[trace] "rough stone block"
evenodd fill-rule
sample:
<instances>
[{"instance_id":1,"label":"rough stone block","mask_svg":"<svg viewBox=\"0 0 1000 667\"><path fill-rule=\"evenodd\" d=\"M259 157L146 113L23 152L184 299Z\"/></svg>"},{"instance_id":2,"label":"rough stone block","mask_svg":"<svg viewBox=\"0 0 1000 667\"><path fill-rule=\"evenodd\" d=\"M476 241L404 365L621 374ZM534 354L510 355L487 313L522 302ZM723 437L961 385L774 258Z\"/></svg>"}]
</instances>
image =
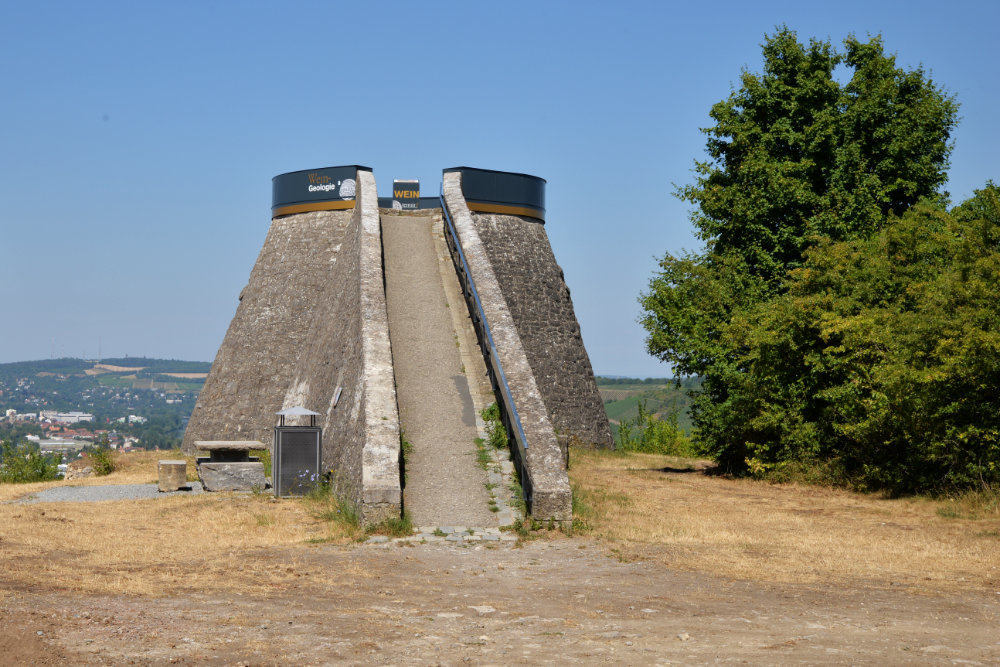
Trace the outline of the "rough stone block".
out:
<instances>
[{"instance_id":1,"label":"rough stone block","mask_svg":"<svg viewBox=\"0 0 1000 667\"><path fill-rule=\"evenodd\" d=\"M206 491L246 491L263 490L270 487L265 477L263 464L259 462L200 462L198 466L199 478Z\"/></svg>"},{"instance_id":2,"label":"rough stone block","mask_svg":"<svg viewBox=\"0 0 1000 667\"><path fill-rule=\"evenodd\" d=\"M186 471L187 462L184 460L160 460L158 463L158 490L161 492L171 492L176 491L187 486Z\"/></svg>"}]
</instances>

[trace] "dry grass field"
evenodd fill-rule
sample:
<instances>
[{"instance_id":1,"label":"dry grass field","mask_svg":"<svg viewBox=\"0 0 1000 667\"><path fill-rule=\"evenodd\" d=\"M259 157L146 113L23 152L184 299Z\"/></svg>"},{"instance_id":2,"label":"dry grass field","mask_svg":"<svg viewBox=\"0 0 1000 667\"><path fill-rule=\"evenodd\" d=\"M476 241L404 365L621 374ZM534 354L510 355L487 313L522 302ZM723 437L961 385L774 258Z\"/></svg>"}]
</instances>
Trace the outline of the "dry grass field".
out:
<instances>
[{"instance_id":1,"label":"dry grass field","mask_svg":"<svg viewBox=\"0 0 1000 667\"><path fill-rule=\"evenodd\" d=\"M575 539L602 539L620 560L653 558L672 568L755 581L795 583L841 582L932 591L1000 587L1000 511L996 504L964 509L955 501L914 498L893 499L827 488L730 479L709 474L707 462L633 453L627 455L574 450L571 472L579 528ZM244 587L273 576L230 579L216 574L238 567L255 572L254 553L277 547L306 549L318 542L349 543L359 535L329 518L333 506L319 507L308 499L276 499L269 495L204 494L131 501L17 504L8 501L52 486L156 483L156 460L183 456L177 453L138 452L118 456L118 470L106 477L22 485L0 485L0 559L7 564L6 580L29 586L58 581L64 590L149 595L181 586L202 589ZM195 479L193 457L189 457L189 478ZM546 530L535 537L554 539Z\"/></svg>"},{"instance_id":2,"label":"dry grass field","mask_svg":"<svg viewBox=\"0 0 1000 667\"><path fill-rule=\"evenodd\" d=\"M797 583L838 582L933 591L1000 588L1000 509L995 495L981 503L964 504L959 500L915 498L891 499L830 488L729 479L708 474L708 462L653 455L574 451L571 471L577 514L595 536L608 541L621 558L647 557L656 544L655 557L671 567L754 581Z\"/></svg>"},{"instance_id":3,"label":"dry grass field","mask_svg":"<svg viewBox=\"0 0 1000 667\"><path fill-rule=\"evenodd\" d=\"M178 452L138 452L117 456L118 470L107 476L60 482L0 486L0 562L5 563L5 582L19 587L54 586L65 591L111 594L156 596L186 590L244 590L252 594L294 576L259 555L271 548L350 541L355 533L327 517L337 510L322 501L303 499L279 500L268 494L203 494L142 500L77 503L64 502L17 504L8 501L57 485L70 484L79 486L156 483L158 458L183 458ZM188 457L189 479L197 479L192 457ZM238 570L247 576L233 577L224 574Z\"/></svg>"}]
</instances>

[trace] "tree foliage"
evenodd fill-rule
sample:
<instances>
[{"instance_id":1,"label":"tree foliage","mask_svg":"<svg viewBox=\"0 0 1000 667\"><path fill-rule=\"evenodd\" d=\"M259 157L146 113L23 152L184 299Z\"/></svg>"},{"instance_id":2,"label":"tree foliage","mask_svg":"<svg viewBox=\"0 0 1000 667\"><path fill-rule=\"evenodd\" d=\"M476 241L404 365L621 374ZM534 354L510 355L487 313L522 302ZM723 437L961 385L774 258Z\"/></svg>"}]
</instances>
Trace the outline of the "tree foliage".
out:
<instances>
[{"instance_id":1,"label":"tree foliage","mask_svg":"<svg viewBox=\"0 0 1000 667\"><path fill-rule=\"evenodd\" d=\"M943 191L958 105L920 69L900 70L877 37L864 42L848 37L841 52L824 40L802 45L791 30L781 28L763 44L763 73L743 72L739 89L711 109L714 125L706 129L708 160L696 163L696 181L677 192L696 206L691 218L705 246L701 252L665 257L641 300L648 350L683 374L702 376L703 384L692 410L700 444L730 471L769 475L793 465L812 466L851 484L904 491L998 481L997 363L995 310L1000 291L997 275L997 188L990 184L970 201L948 212Z\"/></svg>"},{"instance_id":2,"label":"tree foliage","mask_svg":"<svg viewBox=\"0 0 1000 667\"><path fill-rule=\"evenodd\" d=\"M944 184L950 151L949 136L956 122L957 104L919 69L907 71L896 67L893 55L886 55L879 36L864 43L851 36L845 41L843 54L826 41L811 40L807 46L800 43L792 30L781 28L763 44L764 70L760 75L743 71L740 88L710 110L715 125L705 129L709 160L696 163L697 180L677 193L698 207L692 218L713 259L734 255L745 271L774 288L780 284L788 269L800 265L803 251L821 238L840 240L871 233L882 227L890 210L900 214ZM842 86L834 76L839 65L851 72L851 79Z\"/></svg>"},{"instance_id":3,"label":"tree foliage","mask_svg":"<svg viewBox=\"0 0 1000 667\"><path fill-rule=\"evenodd\" d=\"M904 492L1000 483L1000 314L996 306L1000 293L1000 190L991 184L970 201L949 212L935 206L918 205L871 237L824 243L807 252L805 266L790 273L785 294L737 314L725 337L740 373L733 375L728 406L717 412L716 455L732 464L742 462L758 473L793 463L822 463L837 477L861 488L883 488Z\"/></svg>"},{"instance_id":4,"label":"tree foliage","mask_svg":"<svg viewBox=\"0 0 1000 667\"><path fill-rule=\"evenodd\" d=\"M54 455L41 453L37 444L26 441L16 444L8 440L3 440L0 444L0 482L7 483L25 483L52 480L58 478L58 457Z\"/></svg>"}]
</instances>

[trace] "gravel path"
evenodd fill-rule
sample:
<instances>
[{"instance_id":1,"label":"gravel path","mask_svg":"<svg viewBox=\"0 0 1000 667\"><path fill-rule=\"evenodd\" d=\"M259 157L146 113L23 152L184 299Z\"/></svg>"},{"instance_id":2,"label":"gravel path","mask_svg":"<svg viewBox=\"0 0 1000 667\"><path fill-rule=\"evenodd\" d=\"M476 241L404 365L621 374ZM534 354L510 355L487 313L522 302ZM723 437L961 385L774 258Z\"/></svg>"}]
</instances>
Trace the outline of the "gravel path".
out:
<instances>
[{"instance_id":1,"label":"gravel path","mask_svg":"<svg viewBox=\"0 0 1000 667\"><path fill-rule=\"evenodd\" d=\"M479 435L476 423L476 411L470 392L458 343L462 339L455 330L449 307L464 307L463 303L449 304L446 300L439 262L444 261L435 250L431 217L383 216L382 223L388 318L401 422L406 438L414 446L406 459L406 486L404 492L404 506L416 526L457 525L461 526L492 527L499 525L496 516L490 512L486 472L477 464L475 440Z\"/></svg>"},{"instance_id":2,"label":"gravel path","mask_svg":"<svg viewBox=\"0 0 1000 667\"><path fill-rule=\"evenodd\" d=\"M56 487L44 490L21 499L15 502L26 504L48 502L90 502L147 499L182 494L194 494L204 492L200 482L189 482L190 490L160 493L157 484L133 484L90 486L68 486Z\"/></svg>"}]
</instances>

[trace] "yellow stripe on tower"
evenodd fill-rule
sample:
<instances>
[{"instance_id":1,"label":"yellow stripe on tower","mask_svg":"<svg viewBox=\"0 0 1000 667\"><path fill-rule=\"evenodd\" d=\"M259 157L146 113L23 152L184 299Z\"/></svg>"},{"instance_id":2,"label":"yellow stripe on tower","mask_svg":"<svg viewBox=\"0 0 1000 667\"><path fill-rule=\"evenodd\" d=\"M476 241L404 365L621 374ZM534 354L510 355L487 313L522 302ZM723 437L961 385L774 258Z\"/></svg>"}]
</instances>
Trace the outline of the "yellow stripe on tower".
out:
<instances>
[{"instance_id":1,"label":"yellow stripe on tower","mask_svg":"<svg viewBox=\"0 0 1000 667\"><path fill-rule=\"evenodd\" d=\"M355 200L344 201L331 201L306 204L301 204L285 206L272 209L272 217L276 217L306 212L330 210L341 210L354 208L355 204Z\"/></svg>"},{"instance_id":2,"label":"yellow stripe on tower","mask_svg":"<svg viewBox=\"0 0 1000 667\"><path fill-rule=\"evenodd\" d=\"M478 212L525 216L539 219L544 221L544 214L539 210L527 207L480 203L467 201L467 205L470 210Z\"/></svg>"}]
</instances>

